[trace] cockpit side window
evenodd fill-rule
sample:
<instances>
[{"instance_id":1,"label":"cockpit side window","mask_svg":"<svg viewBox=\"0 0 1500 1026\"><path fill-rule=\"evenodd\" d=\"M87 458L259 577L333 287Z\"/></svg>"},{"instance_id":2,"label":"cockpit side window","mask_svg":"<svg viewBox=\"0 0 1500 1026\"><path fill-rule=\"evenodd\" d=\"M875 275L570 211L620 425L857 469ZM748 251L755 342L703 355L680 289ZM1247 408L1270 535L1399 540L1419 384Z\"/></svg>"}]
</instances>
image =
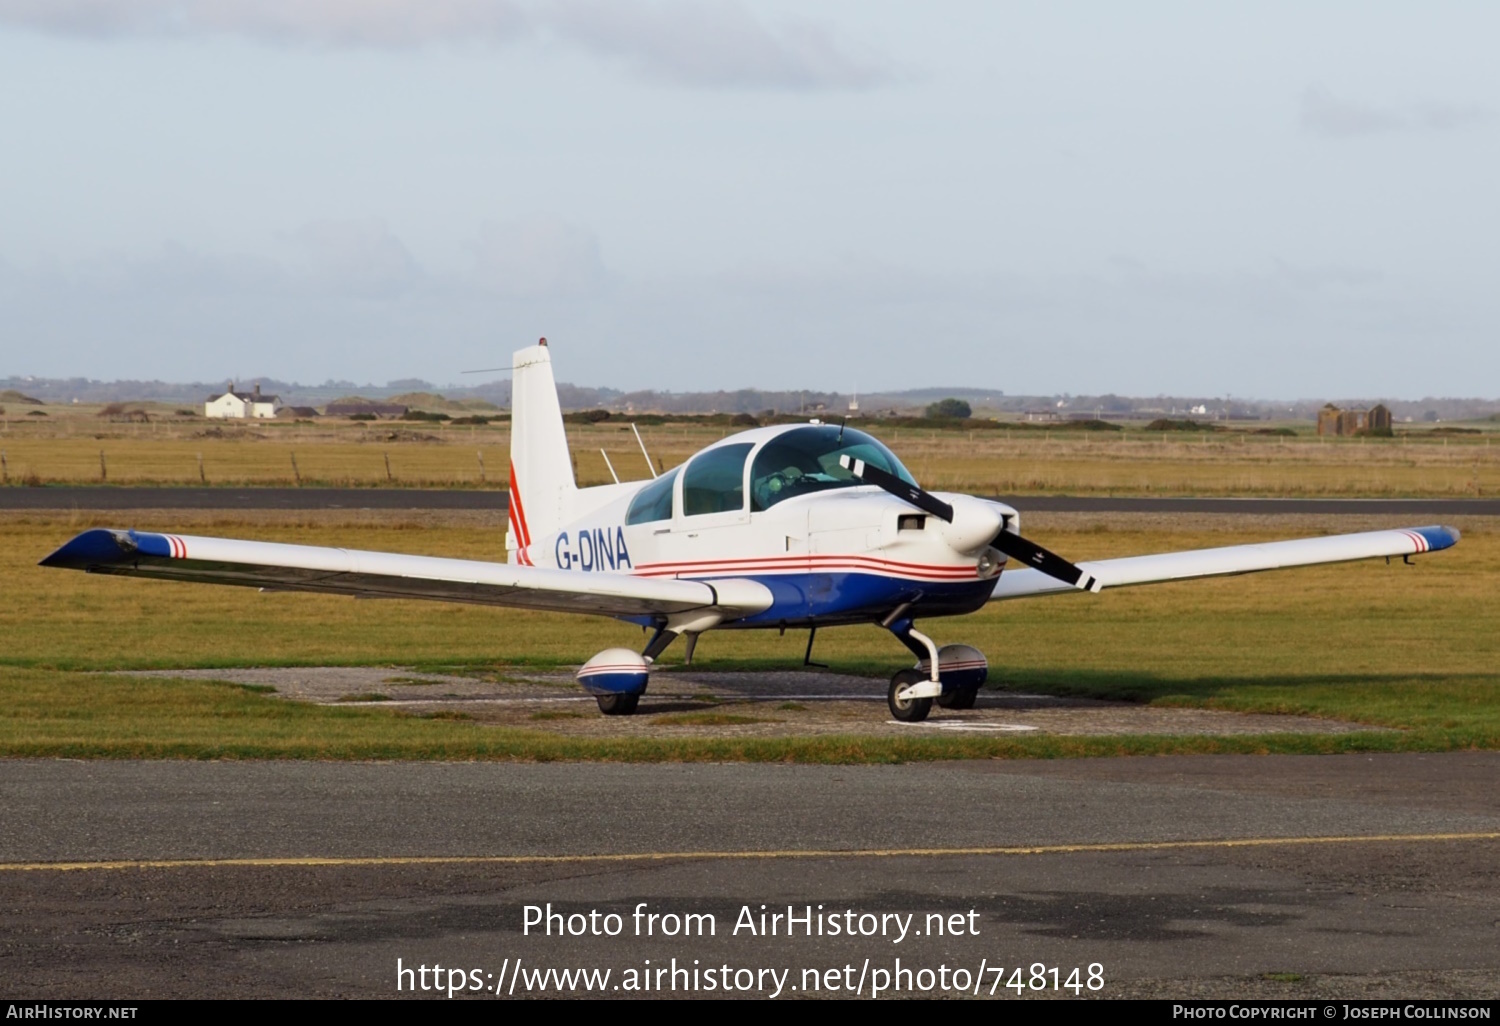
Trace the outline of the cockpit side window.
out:
<instances>
[{"instance_id":1,"label":"cockpit side window","mask_svg":"<svg viewBox=\"0 0 1500 1026\"><path fill-rule=\"evenodd\" d=\"M668 520L672 519L673 485L681 469L677 468L659 477L638 491L630 503L626 513L625 524L630 525Z\"/></svg>"},{"instance_id":2,"label":"cockpit side window","mask_svg":"<svg viewBox=\"0 0 1500 1026\"><path fill-rule=\"evenodd\" d=\"M738 511L744 509L744 469L746 460L753 445L749 443L734 443L707 450L696 457L686 467L683 488L683 512L685 516Z\"/></svg>"},{"instance_id":3,"label":"cockpit side window","mask_svg":"<svg viewBox=\"0 0 1500 1026\"><path fill-rule=\"evenodd\" d=\"M858 430L829 425L809 426L788 431L767 442L757 455L751 468L751 510L761 511L789 498L830 489L859 486L862 482L839 464L839 457L847 455L884 469L911 484L917 483L894 454L875 438Z\"/></svg>"}]
</instances>

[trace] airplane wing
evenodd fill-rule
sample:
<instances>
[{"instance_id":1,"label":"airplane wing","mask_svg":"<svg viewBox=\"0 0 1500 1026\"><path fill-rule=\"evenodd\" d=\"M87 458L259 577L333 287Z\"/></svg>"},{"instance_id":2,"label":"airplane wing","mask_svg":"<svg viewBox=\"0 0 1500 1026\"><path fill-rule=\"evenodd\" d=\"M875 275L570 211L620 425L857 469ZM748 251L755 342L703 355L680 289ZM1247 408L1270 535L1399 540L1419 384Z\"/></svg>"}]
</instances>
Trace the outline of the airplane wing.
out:
<instances>
[{"instance_id":1,"label":"airplane wing","mask_svg":"<svg viewBox=\"0 0 1500 1026\"><path fill-rule=\"evenodd\" d=\"M1384 557L1401 557L1449 548L1460 540L1458 529L1442 526L1428 526L1265 543L1222 547L1077 563L1078 567L1106 588L1217 576L1235 575L1275 569ZM1002 571L991 596L991 602L1054 593L1078 593L1078 588L1028 567Z\"/></svg>"},{"instance_id":2,"label":"airplane wing","mask_svg":"<svg viewBox=\"0 0 1500 1026\"><path fill-rule=\"evenodd\" d=\"M645 578L614 574L573 572L511 564L287 544L163 534L99 528L81 533L40 562L42 566L78 569L86 572L368 597L429 599L615 616L668 615L698 610L724 612L726 620L758 612L772 605L771 593L757 582L739 579L706 581Z\"/></svg>"}]
</instances>

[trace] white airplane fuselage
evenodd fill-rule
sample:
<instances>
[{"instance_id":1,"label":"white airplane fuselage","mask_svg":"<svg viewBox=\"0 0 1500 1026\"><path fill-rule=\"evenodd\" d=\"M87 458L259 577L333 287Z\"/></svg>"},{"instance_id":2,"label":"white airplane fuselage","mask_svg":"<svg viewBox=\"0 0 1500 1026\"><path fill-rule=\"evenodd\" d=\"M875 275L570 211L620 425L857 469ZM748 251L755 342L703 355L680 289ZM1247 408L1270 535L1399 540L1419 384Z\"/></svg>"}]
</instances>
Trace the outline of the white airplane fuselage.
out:
<instances>
[{"instance_id":1,"label":"white airplane fuselage","mask_svg":"<svg viewBox=\"0 0 1500 1026\"><path fill-rule=\"evenodd\" d=\"M655 578L755 580L771 592L773 604L759 613L718 625L724 627L814 626L871 622L907 602L919 605L922 616L969 614L988 602L1005 559L986 544L1001 527L1018 530L1014 508L961 495L938 494L968 516L955 527L925 514L879 488L852 480L785 497L766 508L755 509L757 458L769 443L806 428L839 433L840 426L814 424L750 429L713 444L670 473L670 511L645 521L630 512L639 495L663 479L580 489L573 493L574 515L562 529L538 538L526 534L524 496L513 497L512 543L529 538L529 544L512 544L510 561L585 574L621 574ZM734 447L745 450L736 508L688 513L683 490L696 461ZM847 437L867 437L850 428Z\"/></svg>"}]
</instances>

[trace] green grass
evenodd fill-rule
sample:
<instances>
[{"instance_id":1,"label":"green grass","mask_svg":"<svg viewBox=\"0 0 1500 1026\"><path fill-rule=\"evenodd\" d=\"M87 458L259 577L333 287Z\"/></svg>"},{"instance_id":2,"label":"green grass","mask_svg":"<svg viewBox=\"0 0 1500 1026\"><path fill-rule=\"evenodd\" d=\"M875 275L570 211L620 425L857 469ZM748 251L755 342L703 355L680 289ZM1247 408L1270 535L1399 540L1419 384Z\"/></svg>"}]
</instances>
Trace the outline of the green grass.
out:
<instances>
[{"instance_id":1,"label":"green grass","mask_svg":"<svg viewBox=\"0 0 1500 1026\"><path fill-rule=\"evenodd\" d=\"M975 643L992 661L992 682L1017 690L1230 710L1327 716L1389 729L1340 734L1203 737L828 736L783 739L573 738L361 703L321 707L288 702L243 686L109 676L112 669L294 665L376 665L506 680L509 668L577 665L605 646L640 644L638 629L601 619L402 601L369 602L208 586L104 578L36 568L33 561L89 522L65 515L0 518L0 756L207 758L766 760L829 762L1212 752L1437 751L1500 746L1500 529L1485 520L1458 523L1466 532L1459 548L1420 559L1416 567L1366 563L1000 604L961 619L923 622L939 641ZM189 532L494 558L497 532L479 527L376 524L338 516L234 520L200 514L209 527L181 521L159 525ZM1041 542L1078 559L1315 534L1304 525L1238 527L1218 529L1055 529L1031 532ZM807 636L766 632L710 632L698 645L695 669L783 670L800 664ZM814 656L837 671L883 677L912 660L901 645L875 627L820 631ZM734 716L709 709L685 716Z\"/></svg>"},{"instance_id":2,"label":"green grass","mask_svg":"<svg viewBox=\"0 0 1500 1026\"><path fill-rule=\"evenodd\" d=\"M1347 752L1444 751L1500 747L1500 684L1492 676L1428 679L1394 676L1377 681L1305 678L1277 683L1219 678L1163 681L1140 677L1119 683L1065 675L1025 682L1048 691L1253 711L1335 716L1398 730L1327 734L1236 736L1013 737L951 736L896 738L863 736L751 739L568 738L549 733L483 725L460 714L414 714L367 705L318 706L273 699L235 685L37 669L0 668L0 756L88 758L526 760L881 762L946 759L1232 753L1317 754ZM657 716L652 721L664 725L727 725L771 722L761 717L710 711ZM531 719L573 718L580 714L542 712Z\"/></svg>"},{"instance_id":3,"label":"green grass","mask_svg":"<svg viewBox=\"0 0 1500 1026\"><path fill-rule=\"evenodd\" d=\"M664 726L708 726L739 725L783 722L776 718L724 712L687 712L682 713L658 715L652 718L652 723Z\"/></svg>"},{"instance_id":4,"label":"green grass","mask_svg":"<svg viewBox=\"0 0 1500 1026\"><path fill-rule=\"evenodd\" d=\"M252 694L232 685L0 667L4 714L0 719L0 755L11 757L194 759L433 760L777 761L811 763L883 763L970 758L1039 758L1163 754L1433 751L1492 746L1500 737L1492 728L1485 745L1476 745L1474 731L1362 732L1349 734L1206 737L909 737L833 736L753 739L645 738L570 738L537 731L492 727L457 718L409 715L397 710L355 706L331 707L287 702Z\"/></svg>"}]
</instances>

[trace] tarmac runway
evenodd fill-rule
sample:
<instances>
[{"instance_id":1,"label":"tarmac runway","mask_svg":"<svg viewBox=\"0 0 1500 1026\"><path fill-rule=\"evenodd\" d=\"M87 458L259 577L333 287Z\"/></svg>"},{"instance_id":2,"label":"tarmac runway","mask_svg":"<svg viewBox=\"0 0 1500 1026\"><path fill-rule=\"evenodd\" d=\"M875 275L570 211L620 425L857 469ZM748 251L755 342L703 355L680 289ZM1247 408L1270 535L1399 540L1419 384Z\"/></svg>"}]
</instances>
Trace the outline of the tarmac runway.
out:
<instances>
[{"instance_id":1,"label":"tarmac runway","mask_svg":"<svg viewBox=\"0 0 1500 1026\"><path fill-rule=\"evenodd\" d=\"M628 997L658 969L664 994L723 996L723 980L748 996L785 997L869 995L877 983L927 996L987 993L1013 998L1012 972L1027 996L1067 995L1071 970L1084 996L1491 997L1500 992L1500 753L1320 757L1234 756L850 766L737 765L248 763L11 761L0 763L0 908L0 992L19 999L58 997L378 996L435 995L433 973L398 977L398 968L443 965L441 980L469 996L555 996L584 990L531 976L533 969L609 969L605 993ZM552 937L523 929L529 905L544 922L547 904L558 915ZM787 905L823 931L785 935Z\"/></svg>"},{"instance_id":2,"label":"tarmac runway","mask_svg":"<svg viewBox=\"0 0 1500 1026\"><path fill-rule=\"evenodd\" d=\"M362 509L381 510L506 510L508 497L504 490L344 489L320 488L144 488L98 487L0 487L0 510L231 509L262 510ZM1500 498L1446 499L1311 499L1013 496L997 497L1023 511L1035 512L1308 514L1407 515L1425 517L1500 516Z\"/></svg>"}]
</instances>

